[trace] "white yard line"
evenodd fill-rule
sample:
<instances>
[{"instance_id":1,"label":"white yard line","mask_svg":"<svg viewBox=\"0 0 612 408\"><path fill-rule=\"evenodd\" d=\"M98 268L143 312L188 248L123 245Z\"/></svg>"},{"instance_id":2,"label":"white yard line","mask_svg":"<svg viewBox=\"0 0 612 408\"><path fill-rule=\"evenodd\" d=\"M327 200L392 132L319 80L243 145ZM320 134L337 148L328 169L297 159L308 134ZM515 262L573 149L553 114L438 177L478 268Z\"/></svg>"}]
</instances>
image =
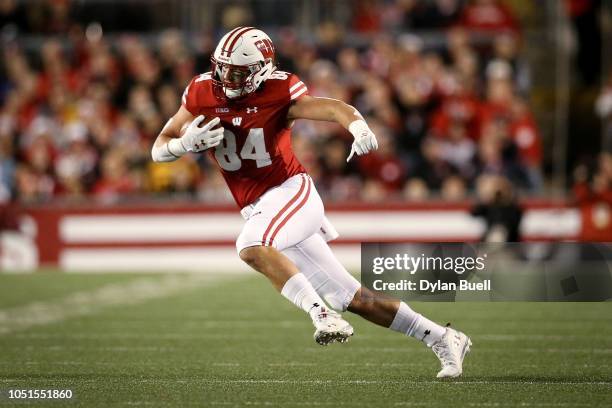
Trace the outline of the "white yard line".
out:
<instances>
[{"instance_id":1,"label":"white yard line","mask_svg":"<svg viewBox=\"0 0 612 408\"><path fill-rule=\"evenodd\" d=\"M511 351L514 353L582 353L607 354L612 353L612 348L522 348ZM375 347L355 345L353 341L352 351L368 352L375 353L404 353L427 352L427 349L419 349L403 347ZM494 347L480 347L471 349L475 352L482 353L491 353L508 352L508 348ZM317 352L318 350L314 348L304 350L308 352Z\"/></svg>"},{"instance_id":2,"label":"white yard line","mask_svg":"<svg viewBox=\"0 0 612 408\"><path fill-rule=\"evenodd\" d=\"M17 339L64 339L87 340L112 339L143 339L182 340L188 341L212 339L260 339L269 338L270 335L250 333L253 327L303 327L306 320L297 318L293 321L245 320L236 320L230 319L222 321L210 320L181 320L181 327L192 325L202 328L230 328L234 331L242 329L250 332L244 333L160 333L156 331L142 332L95 332L89 331L81 333L61 333L18 333L11 337ZM472 339L478 341L521 341L525 340L534 341L556 341L563 342L588 339L605 341L609 342L610 337L606 335L545 335L480 334L472 336ZM380 341L376 336L358 334L358 340L367 340ZM479 346L479 349L493 349L490 347ZM122 319L124 323L130 319ZM132 326L126 322L126 326ZM602 350L608 349L598 348Z\"/></svg>"},{"instance_id":3,"label":"white yard line","mask_svg":"<svg viewBox=\"0 0 612 408\"><path fill-rule=\"evenodd\" d=\"M109 284L94 290L77 292L53 301L39 302L33 302L22 306L0 310L0 335L8 334L36 326L61 322L70 318L100 313L103 309L115 306L135 305L151 300L170 296L185 291L210 285L221 281L222 278L215 276L188 274L190 275L171 275L161 278L147 278L119 284Z\"/></svg>"},{"instance_id":4,"label":"white yard line","mask_svg":"<svg viewBox=\"0 0 612 408\"><path fill-rule=\"evenodd\" d=\"M205 380L197 380L197 382L217 384L289 384L304 385L308 384L317 385L349 385L353 384L360 385L395 384L417 385L422 384L457 385L488 384L517 385L601 385L611 386L612 382L608 381L562 381L556 382L552 381L514 381L502 380L498 381L494 380L488 381L449 381L439 380L435 381L393 380L287 380L275 379L253 380ZM148 380L142 378L141 382L157 382L157 379ZM182 380L168 380L173 381L182 382Z\"/></svg>"},{"instance_id":5,"label":"white yard line","mask_svg":"<svg viewBox=\"0 0 612 408\"><path fill-rule=\"evenodd\" d=\"M331 402L311 401L255 401L248 400L237 402L217 401L206 401L206 405L217 406L230 406L234 407L255 406L280 406L284 407L303 406L307 407L330 406L363 406L374 407L373 402L365 402L349 401L345 402L335 401ZM431 403L427 404L431 406Z\"/></svg>"},{"instance_id":6,"label":"white yard line","mask_svg":"<svg viewBox=\"0 0 612 408\"><path fill-rule=\"evenodd\" d=\"M20 344L4 344L3 347L7 349L12 348L18 348L22 350L42 350L62 352L65 351L100 351L123 352L136 352L141 351L148 352L152 351L163 352L170 352L182 350L182 347L166 346L111 346L83 345L76 346L68 345L32 345L24 346ZM537 353L568 354L612 354L612 348L525 348L512 351L516 354L524 353L529 354ZM369 354L386 353L392 353L409 354L418 353L425 354L431 352L425 348L391 347L361 347L353 342L350 352L365 352ZM507 353L507 348L488 348L480 347L476 349L479 354L498 353ZM311 353L321 353L319 347L314 346L300 350ZM215 348L219 351L235 350L236 346L230 345Z\"/></svg>"},{"instance_id":7,"label":"white yard line","mask_svg":"<svg viewBox=\"0 0 612 408\"><path fill-rule=\"evenodd\" d=\"M558 386L577 385L581 386L588 385L604 386L608 387L612 386L612 381L547 381L493 380L489 381L479 380L470 381L442 380L332 380L302 380L268 379L257 380L249 379L240 380L220 379L205 379L189 378L183 379L142 378L128 380L133 383L152 384L187 384L191 383L206 384L219 384L226 385L230 384L251 385L265 384L263 385L277 384L300 385L386 385L390 384L407 385L440 385L445 386L468 385L535 385ZM23 379L9 378L1 378L0 384L7 383L18 383L24 381ZM79 381L83 383L96 383L100 380L94 379L80 379Z\"/></svg>"},{"instance_id":8,"label":"white yard line","mask_svg":"<svg viewBox=\"0 0 612 408\"><path fill-rule=\"evenodd\" d=\"M253 385L264 384L315 385L386 385L390 384L413 385L421 385L425 384L454 386L459 385L540 385L554 386L557 385L561 386L574 385L593 385L612 386L612 382L608 381L529 381L493 380L489 381L479 380L472 381L420 380L311 380L261 379L263 380L246 379L242 380L218 379L197 379L193 378L185 379L145 379L134 380L135 382L144 383L157 383L161 384L172 383L184 384L189 383L212 384L230 384Z\"/></svg>"},{"instance_id":9,"label":"white yard line","mask_svg":"<svg viewBox=\"0 0 612 408\"><path fill-rule=\"evenodd\" d=\"M481 403L466 403L466 406L473 407L547 407L579 407L583 406L590 407L595 405L588 403L579 403L571 402L573 403L551 402L523 402L519 403L511 402L513 403L505 402L507 403L493 402L483 402ZM425 402L421 403L405 402L396 402L393 406L439 406L439 402Z\"/></svg>"},{"instance_id":10,"label":"white yard line","mask_svg":"<svg viewBox=\"0 0 612 408\"><path fill-rule=\"evenodd\" d=\"M343 402L335 401L331 402L309 401L242 401L238 402L218 401L211 401L206 403L215 406L231 406L235 407L250 406L305 406L309 407L326 406L373 406L372 402L358 402L354 401L348 402ZM465 405L471 407L568 407L590 407L595 405L587 403L569 403L547 402L529 402L513 403L485 402L481 403L466 403ZM401 401L392 403L393 406L402 407L419 407L440 406L440 403L436 401Z\"/></svg>"},{"instance_id":11,"label":"white yard line","mask_svg":"<svg viewBox=\"0 0 612 408\"><path fill-rule=\"evenodd\" d=\"M28 365L35 365L46 366L50 365L67 366L121 366L127 364L135 366L159 366L158 362L147 361L131 362L127 363L121 360L113 361L88 361L60 360L58 361L20 361L19 364ZM431 363L418 363L414 362L406 363L387 363L366 362L362 363L339 363L338 366L345 367L363 368L374 367L430 367ZM211 362L203 360L199 361L192 361L190 362L201 366L224 367L251 367L256 364L246 364L238 362ZM307 362L285 362L283 363L267 363L267 367L279 367L283 368L292 367L313 367L320 364ZM580 364L578 368L589 368L604 369L609 367L609 365L603 364ZM536 364L517 364L514 368L537 368L541 366ZM16 364L12 361L0 361L0 366L8 366ZM130 351L132 349L120 348L125 351ZM143 350L141 347L136 350ZM144 349L146 351L150 351L150 349Z\"/></svg>"},{"instance_id":12,"label":"white yard line","mask_svg":"<svg viewBox=\"0 0 612 408\"><path fill-rule=\"evenodd\" d=\"M136 363L132 362L127 363L123 360L111 361L88 361L61 360L57 361L21 361L18 363L28 366L97 366L111 367L114 366L121 366L127 364L134 366L149 366L154 367L159 365L159 362L149 361L140 361ZM430 367L431 363L419 363L415 362L405 363L387 363L366 362L362 363L339 363L338 366L345 367L363 368L374 367ZM251 367L257 364L246 364L238 362L212 362L204 360L189 362L203 367L207 366L218 367ZM305 362L286 362L284 363L267 363L267 367L278 367L282 368L293 367L313 367L320 364ZM581 364L573 368L586 368L605 369L610 367L606 364ZM517 364L514 368L528 369L541 367L540 365L534 364ZM13 361L0 361L0 366L10 366L16 363ZM129 349L121 348L125 351L132 351ZM151 349L145 349L147 352Z\"/></svg>"},{"instance_id":13,"label":"white yard line","mask_svg":"<svg viewBox=\"0 0 612 408\"><path fill-rule=\"evenodd\" d=\"M609 340L610 337L606 335L598 335L590 336L588 334L583 334L575 335L577 334L559 335L535 334L479 334L473 337L480 339L478 340L495 341L547 341L561 341L590 339Z\"/></svg>"},{"instance_id":14,"label":"white yard line","mask_svg":"<svg viewBox=\"0 0 612 408\"><path fill-rule=\"evenodd\" d=\"M284 380L268 379L266 380L201 380L198 382L217 384L315 384L328 385L340 384L362 384L366 385L371 384L436 384L459 385L482 384L504 384L513 385L518 384L541 385L612 385L611 381L509 381L505 380L497 381L446 381L442 380L434 381L376 380ZM150 382L155 382L159 380L154 379ZM140 381L148 382L144 379Z\"/></svg>"},{"instance_id":15,"label":"white yard line","mask_svg":"<svg viewBox=\"0 0 612 408\"><path fill-rule=\"evenodd\" d=\"M212 401L206 403L215 406L233 406L237 407L248 406L306 406L310 407L323 406L373 406L372 402L340 402L336 401L332 402L302 401L303 402L293 401L241 401L240 403L221 401ZM587 403L577 403L533 402L511 403L485 402L483 403L467 403L466 406L473 407L568 407L590 407L595 405ZM435 401L423 401L419 402L413 401L392 402L393 406L404 407L419 407L440 406L440 403Z\"/></svg>"},{"instance_id":16,"label":"white yard line","mask_svg":"<svg viewBox=\"0 0 612 408\"><path fill-rule=\"evenodd\" d=\"M283 407L298 406L314 407L337 406L364 406L373 407L372 402L362 402L352 401L348 402L332 401L328 402L316 401L284 401L246 400L237 402L221 401L203 401L208 406L238 407L251 406L279 406ZM521 403L509 402L504 403L496 402L483 402L481 403L466 403L465 406L472 407L511 407L515 408L520 407L592 407L596 405L589 403L585 403L541 402L519 402ZM435 401L401 401L388 404L398 407L421 407L440 406L440 403ZM129 401L124 404L132 406L139 406L160 405L149 401ZM172 405L169 403L162 403L162 405Z\"/></svg>"}]
</instances>

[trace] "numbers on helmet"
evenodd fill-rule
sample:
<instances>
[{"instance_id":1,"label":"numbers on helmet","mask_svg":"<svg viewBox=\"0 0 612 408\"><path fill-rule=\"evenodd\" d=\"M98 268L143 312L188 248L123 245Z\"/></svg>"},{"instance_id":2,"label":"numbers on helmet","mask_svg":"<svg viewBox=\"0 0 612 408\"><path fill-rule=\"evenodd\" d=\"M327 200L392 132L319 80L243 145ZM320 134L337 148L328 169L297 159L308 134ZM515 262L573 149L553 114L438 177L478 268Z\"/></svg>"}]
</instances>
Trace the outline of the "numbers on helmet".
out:
<instances>
[{"instance_id":1,"label":"numbers on helmet","mask_svg":"<svg viewBox=\"0 0 612 408\"><path fill-rule=\"evenodd\" d=\"M215 150L215 157L220 167L227 171L236 171L240 169L242 165L242 160L254 160L258 169L272 164L270 153L266 151L264 132L262 128L254 128L250 130L239 156L237 153L236 135L230 129L225 129L223 142L217 146Z\"/></svg>"}]
</instances>

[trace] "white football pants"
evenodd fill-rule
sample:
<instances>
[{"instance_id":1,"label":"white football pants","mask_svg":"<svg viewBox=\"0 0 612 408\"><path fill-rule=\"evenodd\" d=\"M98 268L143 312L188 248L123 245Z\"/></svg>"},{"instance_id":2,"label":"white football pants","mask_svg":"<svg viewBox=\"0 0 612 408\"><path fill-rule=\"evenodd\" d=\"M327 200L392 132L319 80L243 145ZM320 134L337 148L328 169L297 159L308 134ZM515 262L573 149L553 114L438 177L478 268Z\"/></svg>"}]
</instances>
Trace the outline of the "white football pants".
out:
<instances>
[{"instance_id":1,"label":"white football pants","mask_svg":"<svg viewBox=\"0 0 612 408\"><path fill-rule=\"evenodd\" d=\"M317 292L333 309L345 311L361 285L342 265L336 258L327 243L339 236L324 214L323 204L311 178L305 174L299 174L288 179L283 184L268 191L254 203L242 209L241 214L247 220L236 242L238 252L245 248L255 246L273 246L292 260L309 281Z\"/></svg>"}]
</instances>

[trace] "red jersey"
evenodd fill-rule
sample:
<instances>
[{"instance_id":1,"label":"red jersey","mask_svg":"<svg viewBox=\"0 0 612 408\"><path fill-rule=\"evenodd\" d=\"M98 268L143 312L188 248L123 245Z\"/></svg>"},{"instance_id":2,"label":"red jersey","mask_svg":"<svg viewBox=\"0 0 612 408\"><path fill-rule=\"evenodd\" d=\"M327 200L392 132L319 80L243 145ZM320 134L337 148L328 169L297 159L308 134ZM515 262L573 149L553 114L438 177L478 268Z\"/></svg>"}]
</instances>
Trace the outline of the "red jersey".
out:
<instances>
[{"instance_id":1,"label":"red jersey","mask_svg":"<svg viewBox=\"0 0 612 408\"><path fill-rule=\"evenodd\" d=\"M293 102L308 94L307 87L296 75L281 71L275 71L259 90L244 98L236 101L218 99L213 92L211 72L194 77L183 94L182 105L194 116L203 115L207 118L219 117L225 130L221 145L207 151L216 161L237 204L242 208L253 202L270 189L279 185L292 176L306 171L294 154L291 143L291 130L288 126L287 118L288 110Z\"/></svg>"}]
</instances>

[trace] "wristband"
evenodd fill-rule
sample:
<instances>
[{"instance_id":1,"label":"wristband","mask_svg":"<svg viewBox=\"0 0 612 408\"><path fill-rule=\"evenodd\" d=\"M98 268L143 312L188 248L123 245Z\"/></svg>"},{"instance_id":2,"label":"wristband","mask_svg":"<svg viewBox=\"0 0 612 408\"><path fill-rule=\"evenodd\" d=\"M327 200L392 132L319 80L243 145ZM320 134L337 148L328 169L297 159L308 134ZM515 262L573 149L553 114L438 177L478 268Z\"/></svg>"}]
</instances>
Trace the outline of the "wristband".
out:
<instances>
[{"instance_id":1,"label":"wristband","mask_svg":"<svg viewBox=\"0 0 612 408\"><path fill-rule=\"evenodd\" d=\"M154 162L171 162L176 160L182 157L177 154L176 146L182 151L185 150L182 143L179 139L171 139L170 141L162 146L157 146L153 145L151 152L151 156ZM169 146L172 143L174 147Z\"/></svg>"},{"instance_id":2,"label":"wristband","mask_svg":"<svg viewBox=\"0 0 612 408\"><path fill-rule=\"evenodd\" d=\"M179 158L181 157L179 156L178 156L172 153L171 149L170 151L169 143L168 142L165 146L168 153L170 155L178 159Z\"/></svg>"},{"instance_id":3,"label":"wristband","mask_svg":"<svg viewBox=\"0 0 612 408\"><path fill-rule=\"evenodd\" d=\"M188 152L186 148L184 146L180 138L173 138L168 142L167 147L168 152L172 155L178 158L184 155Z\"/></svg>"}]
</instances>

